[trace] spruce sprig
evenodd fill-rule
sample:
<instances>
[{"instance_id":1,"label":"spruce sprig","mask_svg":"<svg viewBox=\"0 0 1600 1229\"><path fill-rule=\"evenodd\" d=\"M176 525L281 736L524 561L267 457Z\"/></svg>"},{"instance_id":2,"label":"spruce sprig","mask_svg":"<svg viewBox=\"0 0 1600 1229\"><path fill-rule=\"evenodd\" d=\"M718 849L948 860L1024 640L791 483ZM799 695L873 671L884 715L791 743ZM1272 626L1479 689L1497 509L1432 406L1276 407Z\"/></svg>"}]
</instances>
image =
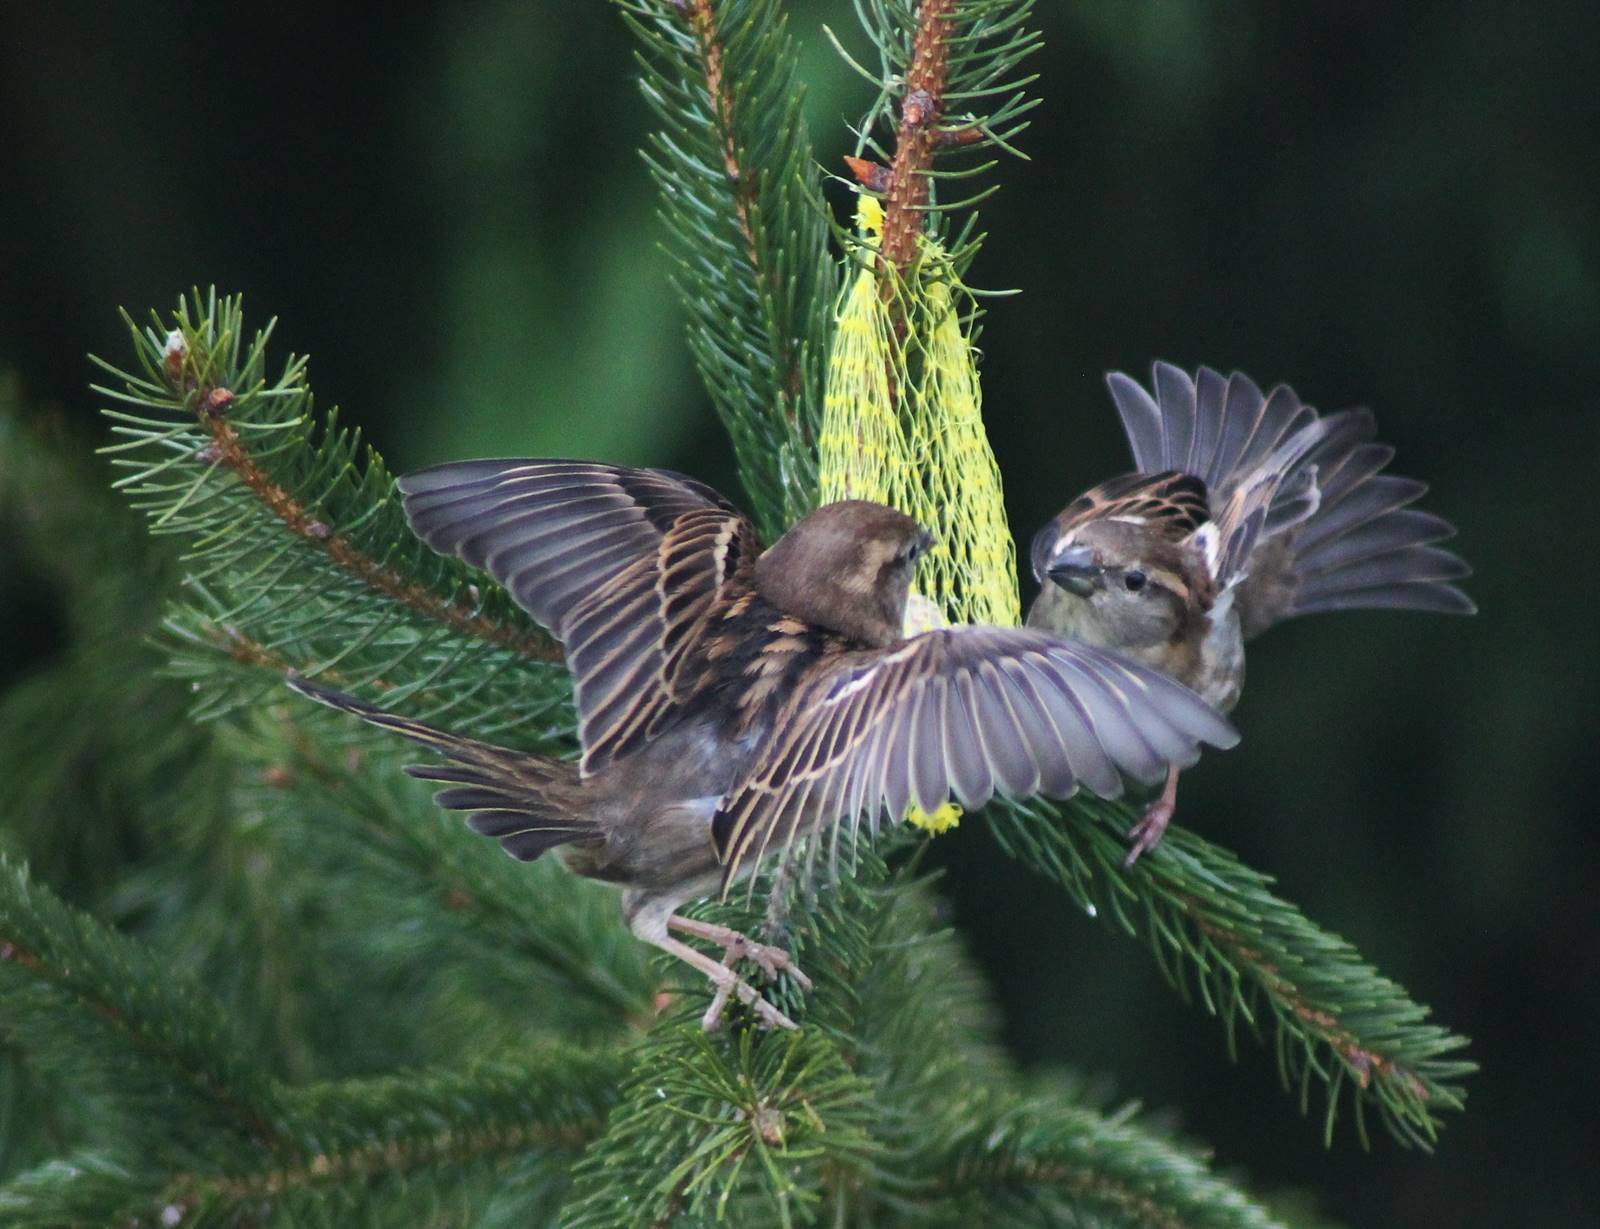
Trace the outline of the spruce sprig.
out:
<instances>
[{"instance_id":1,"label":"spruce sprig","mask_svg":"<svg viewBox=\"0 0 1600 1229\"><path fill-rule=\"evenodd\" d=\"M355 432L339 427L336 411L318 414L306 382L306 359L291 356L276 376L267 371L270 326L247 338L241 301L197 291L166 320L139 329L126 315L138 366L129 372L95 359L117 382L94 389L118 404L105 411L122 441L105 449L123 474L116 483L147 516L151 531L183 539L184 597L170 609L166 630L178 650L176 668L196 682L198 713L211 717L262 698L290 669L326 675L346 686L382 688L386 703L488 730L514 729L525 742L548 743L571 731L559 650L503 593L482 584L464 565L436 556L408 533L388 471ZM473 677L471 688L442 686L451 677ZM218 657L244 669L216 672Z\"/></svg>"},{"instance_id":2,"label":"spruce sprig","mask_svg":"<svg viewBox=\"0 0 1600 1229\"><path fill-rule=\"evenodd\" d=\"M965 271L981 242L971 209L999 188L996 184L974 189L966 185L995 167L1000 153L1026 158L1016 143L1039 99L1027 90L1036 77L1025 70L1025 61L1040 46L1041 34L1031 24L1033 0L857 0L854 7L877 64L867 67L830 31L836 50L877 91L857 127L857 147L849 167L864 189L883 199L886 217L882 249L888 267L901 272L919 257L918 242L924 237L940 240L958 275ZM969 210L958 223L954 215Z\"/></svg>"},{"instance_id":3,"label":"spruce sprig","mask_svg":"<svg viewBox=\"0 0 1600 1229\"><path fill-rule=\"evenodd\" d=\"M675 277L688 317L688 339L700 376L731 439L757 524L770 540L812 504L816 489L815 447L834 283L819 183L803 112L804 90L798 78L796 48L777 0L619 0L625 18L640 40L641 90L660 123L644 156L660 193L668 250L679 263Z\"/></svg>"},{"instance_id":4,"label":"spruce sprig","mask_svg":"<svg viewBox=\"0 0 1600 1229\"><path fill-rule=\"evenodd\" d=\"M1428 1020L1429 1010L1366 962L1348 942L1320 928L1270 890L1271 879L1188 830L1173 828L1158 852L1125 871L1126 832L1140 816L1137 807L1081 796L1062 806L1041 801L998 803L987 812L989 829L1006 851L1063 886L1083 909L1120 931L1144 938L1168 982L1222 1023L1230 1056L1237 1057L1240 1032L1271 1044L1284 1085L1295 1091L1303 1114L1320 1098L1324 1137L1330 1144L1338 1114L1347 1103L1363 1146L1369 1144L1367 1117L1372 1112L1400 1143L1432 1149L1445 1111L1462 1109L1465 1094L1460 1081L1477 1067L1459 1056L1467 1040Z\"/></svg>"}]
</instances>

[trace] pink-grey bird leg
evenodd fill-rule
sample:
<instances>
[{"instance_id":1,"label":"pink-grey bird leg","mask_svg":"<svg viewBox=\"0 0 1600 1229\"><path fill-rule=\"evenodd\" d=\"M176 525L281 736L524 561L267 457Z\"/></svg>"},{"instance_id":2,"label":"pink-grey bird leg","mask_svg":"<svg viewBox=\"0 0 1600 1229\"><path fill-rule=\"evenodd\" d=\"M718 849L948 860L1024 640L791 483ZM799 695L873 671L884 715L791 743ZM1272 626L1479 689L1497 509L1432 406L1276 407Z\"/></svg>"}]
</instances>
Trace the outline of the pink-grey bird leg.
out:
<instances>
[{"instance_id":1,"label":"pink-grey bird leg","mask_svg":"<svg viewBox=\"0 0 1600 1229\"><path fill-rule=\"evenodd\" d=\"M786 971L803 989L810 990L812 982L794 966L786 951L756 943L733 929L680 917L674 910L688 898L690 893L656 893L631 891L624 893L623 907L630 928L637 937L683 961L707 978L714 987L713 1000L701 1022L709 1032L719 1027L728 998L735 997L750 1007L764 1027L794 1029L798 1026L735 973L731 966L740 959L752 959L770 978ZM724 961L718 961L670 935L669 928L719 944L724 950Z\"/></svg>"},{"instance_id":2,"label":"pink-grey bird leg","mask_svg":"<svg viewBox=\"0 0 1600 1229\"><path fill-rule=\"evenodd\" d=\"M735 996L753 1010L762 1024L770 1028L798 1029L797 1025L750 986L727 965L717 961L681 941L665 936L653 941L654 945L683 961L707 977L715 989L712 1003L702 1019L702 1025L709 1032L720 1027L722 1013L729 998Z\"/></svg>"},{"instance_id":3,"label":"pink-grey bird leg","mask_svg":"<svg viewBox=\"0 0 1600 1229\"><path fill-rule=\"evenodd\" d=\"M1142 818L1129 830L1128 837L1132 845L1123 862L1124 868L1130 868L1145 853L1155 848L1160 842L1175 811L1177 787L1180 771L1177 766L1169 766L1166 781L1161 796L1147 807Z\"/></svg>"},{"instance_id":4,"label":"pink-grey bird leg","mask_svg":"<svg viewBox=\"0 0 1600 1229\"><path fill-rule=\"evenodd\" d=\"M758 966L769 981L775 980L782 974L787 974L807 993L813 988L813 982L800 969L785 949L756 942L732 928L688 918L675 914L668 919L669 928L704 939L725 949L723 964L731 967L743 959L749 959Z\"/></svg>"}]
</instances>

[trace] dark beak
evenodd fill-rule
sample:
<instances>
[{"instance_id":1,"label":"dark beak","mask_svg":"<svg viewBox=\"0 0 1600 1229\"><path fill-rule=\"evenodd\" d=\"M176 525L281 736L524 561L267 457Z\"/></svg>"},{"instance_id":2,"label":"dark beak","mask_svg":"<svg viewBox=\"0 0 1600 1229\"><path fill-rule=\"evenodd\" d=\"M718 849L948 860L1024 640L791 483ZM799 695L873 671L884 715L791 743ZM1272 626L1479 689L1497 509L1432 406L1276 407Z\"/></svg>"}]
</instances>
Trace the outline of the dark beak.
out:
<instances>
[{"instance_id":1,"label":"dark beak","mask_svg":"<svg viewBox=\"0 0 1600 1229\"><path fill-rule=\"evenodd\" d=\"M1071 546L1064 550L1051 561L1047 571L1049 580L1068 592L1080 597L1089 597L1101 584L1103 577L1103 569L1095 563L1092 552L1084 546Z\"/></svg>"}]
</instances>

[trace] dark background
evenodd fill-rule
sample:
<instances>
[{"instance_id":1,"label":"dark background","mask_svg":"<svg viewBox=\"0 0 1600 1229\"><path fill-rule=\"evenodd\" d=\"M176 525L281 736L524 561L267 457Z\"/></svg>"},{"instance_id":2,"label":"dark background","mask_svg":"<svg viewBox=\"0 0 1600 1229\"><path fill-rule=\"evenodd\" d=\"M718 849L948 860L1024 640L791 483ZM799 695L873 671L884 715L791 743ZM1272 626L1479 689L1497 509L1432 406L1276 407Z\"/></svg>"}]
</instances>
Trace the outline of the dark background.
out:
<instances>
[{"instance_id":1,"label":"dark background","mask_svg":"<svg viewBox=\"0 0 1600 1229\"><path fill-rule=\"evenodd\" d=\"M941 844L954 916L997 985L1008 1040L1022 1061L1113 1073L1117 1094L1175 1110L1183 1127L1261 1188L1304 1187L1351 1225L1578 1224L1594 1214L1600 950L1591 813L1596 793L1596 345L1600 340L1600 9L1590 3L1306 3L1104 0L1042 7L1041 108L983 221L991 236L971 280L1024 294L993 302L984 335L987 419L1021 540L1078 489L1127 466L1100 374L1162 357L1287 380L1318 405L1372 404L1400 465L1434 484L1427 506L1457 521L1482 613L1471 621L1375 613L1318 618L1277 631L1253 651L1239 749L1187 777L1180 818L1278 877L1281 890L1472 1038L1481 1071L1432 1159L1380 1140L1364 1155L1346 1130L1328 1152L1257 1050L1229 1064L1218 1025L1170 994L1146 953L1076 915L1059 892L1003 859L975 823ZM14 7L0 39L0 369L14 369L34 410L92 424L86 352L129 357L115 307L166 309L192 283L242 291L254 320L280 315L279 352L311 351L313 387L364 426L395 469L473 455L561 453L686 468L732 489L731 459L689 365L638 149L648 121L632 83L631 40L610 5L275 5L258 17L225 5L144 3ZM825 44L821 23L853 37L845 5L795 5L818 157L834 168L867 96ZM52 651L56 613L0 555L0 687Z\"/></svg>"}]
</instances>

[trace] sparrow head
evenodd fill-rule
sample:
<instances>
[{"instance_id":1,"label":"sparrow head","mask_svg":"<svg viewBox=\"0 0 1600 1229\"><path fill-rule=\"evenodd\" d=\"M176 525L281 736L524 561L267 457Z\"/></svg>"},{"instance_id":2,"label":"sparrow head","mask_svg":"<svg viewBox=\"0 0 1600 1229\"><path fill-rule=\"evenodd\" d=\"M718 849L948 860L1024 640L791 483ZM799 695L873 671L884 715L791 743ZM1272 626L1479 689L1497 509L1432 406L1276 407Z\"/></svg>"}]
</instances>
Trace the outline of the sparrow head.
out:
<instances>
[{"instance_id":1,"label":"sparrow head","mask_svg":"<svg viewBox=\"0 0 1600 1229\"><path fill-rule=\"evenodd\" d=\"M824 505L800 520L757 560L754 580L760 595L783 612L843 635L868 647L887 647L901 640L908 591L917 561L934 540L914 519L884 505L867 501L847 500Z\"/></svg>"},{"instance_id":2,"label":"sparrow head","mask_svg":"<svg viewBox=\"0 0 1600 1229\"><path fill-rule=\"evenodd\" d=\"M1043 590L1033 622L1078 635L1093 643L1128 649L1171 641L1186 626L1193 605L1203 599L1194 581L1193 550L1161 531L1126 518L1099 518L1063 526L1059 517L1043 526L1030 547L1033 571Z\"/></svg>"}]
</instances>

